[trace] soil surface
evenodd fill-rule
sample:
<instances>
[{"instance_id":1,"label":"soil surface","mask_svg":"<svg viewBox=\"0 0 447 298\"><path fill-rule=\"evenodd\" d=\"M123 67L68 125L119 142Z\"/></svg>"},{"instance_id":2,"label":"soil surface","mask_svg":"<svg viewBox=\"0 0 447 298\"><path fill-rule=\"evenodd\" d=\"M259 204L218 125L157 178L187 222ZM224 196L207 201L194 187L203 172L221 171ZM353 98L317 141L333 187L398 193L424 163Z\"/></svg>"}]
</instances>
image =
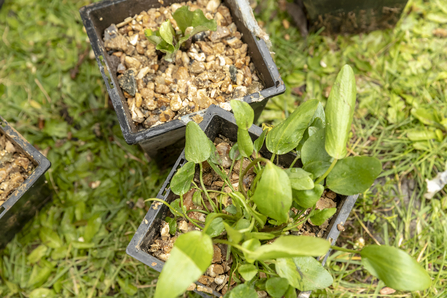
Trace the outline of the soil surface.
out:
<instances>
[{"instance_id":1,"label":"soil surface","mask_svg":"<svg viewBox=\"0 0 447 298\"><path fill-rule=\"evenodd\" d=\"M214 244L214 253L212 264L205 273L198 281L207 287L198 286L193 283L188 290L197 290L209 293L216 291L223 295L228 291L229 276L233 262L232 257L226 258L227 252L227 245L221 244ZM177 230L174 236L169 233L169 224L163 221L160 227L160 231L155 237L148 250L148 253L163 261L167 261L176 239L181 234L195 230L200 230L198 227L182 218L177 219ZM239 179L239 175L240 161L235 162L232 169L231 168L232 161L229 156L230 151L233 143L223 136L219 136L214 141L220 159L225 172L228 174L231 169L231 183L235 188L238 187ZM205 162L204 167L203 181L208 190L219 190L227 193L231 192L230 188L226 186L218 174ZM314 225L308 220L294 231L289 232L293 235L303 235L321 237L325 236L331 219L328 219L323 225L319 226ZM317 203L316 209L321 209L338 207L339 199L335 193L331 191L325 191L320 199ZM194 203L193 196L196 190L194 188L184 195L184 205L187 210L204 210L203 205ZM209 193L216 206L221 202L223 204L222 209L232 204L231 197L220 197L220 194L214 193ZM203 224L206 219L206 214L196 211L190 211L187 216ZM247 175L243 180L244 186L248 190L256 175L251 168ZM203 200L208 209L212 209L211 205L204 194L202 193ZM199 173L198 168L193 181L200 186ZM241 162L244 170L249 164L248 158ZM258 292L259 297L269 297L267 293L263 291ZM268 229L274 227L267 223L264 230L268 231ZM230 288L231 290L236 284L233 277ZM309 209L304 212L303 217L307 215L312 209ZM292 207L292 211L297 214L298 210ZM168 217L174 218L174 216L169 212ZM226 236L225 230L220 236ZM235 278L242 279L241 275ZM174 199L178 199L177 195ZM274 240L266 241L273 242Z\"/></svg>"},{"instance_id":2,"label":"soil surface","mask_svg":"<svg viewBox=\"0 0 447 298\"><path fill-rule=\"evenodd\" d=\"M0 206L8 199L9 195L13 193L29 176L35 168L31 160L23 153L11 142L6 137L6 135L0 132Z\"/></svg>"},{"instance_id":3,"label":"soil surface","mask_svg":"<svg viewBox=\"0 0 447 298\"><path fill-rule=\"evenodd\" d=\"M132 18L127 18L120 24L113 24L104 31L104 46L109 53L112 65L115 65L119 83L126 98L131 117L138 129L149 128L207 108L212 104L223 107L232 99L258 92L264 88L255 71L255 67L248 54L248 46L241 41L242 36L232 19L229 9L218 0L200 0L196 2L176 3L166 7L154 8L144 11ZM175 30L180 30L171 14L184 5L189 5L191 12L200 8L208 19L216 19L218 30L199 33L192 38L191 43L185 42L189 48L182 47L177 53L173 62L164 61L164 54L156 50L154 45L147 40L144 33L145 29L157 30L164 21L169 19Z\"/></svg>"}]
</instances>

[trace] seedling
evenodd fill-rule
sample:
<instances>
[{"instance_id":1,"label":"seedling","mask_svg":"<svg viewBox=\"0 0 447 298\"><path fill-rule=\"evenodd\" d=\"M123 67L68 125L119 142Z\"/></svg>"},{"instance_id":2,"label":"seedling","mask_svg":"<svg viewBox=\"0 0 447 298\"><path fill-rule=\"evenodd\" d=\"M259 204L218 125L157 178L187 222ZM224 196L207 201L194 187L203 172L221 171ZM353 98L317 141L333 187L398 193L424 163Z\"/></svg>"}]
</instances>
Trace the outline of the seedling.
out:
<instances>
[{"instance_id":1,"label":"seedling","mask_svg":"<svg viewBox=\"0 0 447 298\"><path fill-rule=\"evenodd\" d=\"M214 32L217 28L217 24L214 19L208 20L201 9L196 9L194 12L190 11L188 6L182 6L175 11L172 15L181 31L175 31L169 19L162 23L159 30L155 31L148 29L145 30L145 34L148 40L156 46L156 49L166 54L164 58L167 61L172 62L175 55L182 45L183 44L195 35L201 32L210 30Z\"/></svg>"},{"instance_id":2,"label":"seedling","mask_svg":"<svg viewBox=\"0 0 447 298\"><path fill-rule=\"evenodd\" d=\"M408 291L424 290L430 286L431 280L427 272L407 253L394 247L373 245L356 250L333 246L326 240L314 237L289 235L289 231L293 230L309 220L315 225L321 225L336 212L335 208L316 210L316 204L325 189L344 195L351 195L363 192L370 187L381 171L381 161L372 157L347 157L346 147L352 122L356 96L354 74L350 66L344 66L337 77L325 108L315 99L302 104L284 121L270 130L266 129L256 141L252 142L248 130L253 123L253 110L245 102L233 100L231 104L238 128L237 142L229 153L234 165L236 160L246 159L250 162L245 168L240 161L239 182L237 188L230 183L230 179L221 166L214 145L196 123L189 122L186 129L185 157L188 162L171 179L171 190L181 197L170 204L158 199L150 199L167 204L174 216L186 219L201 230L188 232L178 237L158 280L155 297L174 298L186 291L189 285L198 280L211 264L213 256L213 243L227 244L234 261L230 277L236 276L238 285L223 296L228 298L245 297L258 297L255 289L263 288L273 297L296 297L296 290L306 291L326 288L332 284L332 277L315 258L324 255L331 249L360 255L362 263L366 270L394 289ZM232 191L228 193L217 191L221 196L213 200L203 182L203 168L206 161ZM208 209L201 195L194 198L195 202L204 206L206 218L205 224L189 217L182 197L192 189L197 189L196 194L203 192L208 201ZM295 151L297 158L286 170L275 164L275 157ZM243 180L252 167L257 176L249 188L245 189ZM224 196L230 196L233 204L223 210L220 199ZM264 143L272 155L270 160L259 154ZM198 166L200 186L194 182L196 164ZM175 219L167 218L171 229L176 232ZM300 157L304 168L292 168ZM260 272L267 275L267 279L260 279ZM292 207L299 211L295 213L290 211Z\"/></svg>"}]
</instances>

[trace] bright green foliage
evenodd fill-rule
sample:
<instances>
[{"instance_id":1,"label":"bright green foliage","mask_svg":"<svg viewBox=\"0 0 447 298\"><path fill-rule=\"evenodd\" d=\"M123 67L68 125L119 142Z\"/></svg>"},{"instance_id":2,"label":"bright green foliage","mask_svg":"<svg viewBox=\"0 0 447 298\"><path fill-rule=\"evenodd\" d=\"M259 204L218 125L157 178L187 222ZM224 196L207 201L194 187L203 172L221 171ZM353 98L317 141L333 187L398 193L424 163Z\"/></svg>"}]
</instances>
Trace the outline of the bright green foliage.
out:
<instances>
[{"instance_id":1,"label":"bright green foliage","mask_svg":"<svg viewBox=\"0 0 447 298\"><path fill-rule=\"evenodd\" d=\"M292 168L288 169L285 169L284 172L288 175L290 182L292 190L309 190L314 188L314 183L312 178L313 178L312 174L307 172L300 168Z\"/></svg>"},{"instance_id":2,"label":"bright green foliage","mask_svg":"<svg viewBox=\"0 0 447 298\"><path fill-rule=\"evenodd\" d=\"M252 279L258 272L258 270L256 266L252 264L242 264L238 269L238 271L245 280L248 281Z\"/></svg>"},{"instance_id":3,"label":"bright green foliage","mask_svg":"<svg viewBox=\"0 0 447 298\"><path fill-rule=\"evenodd\" d=\"M356 93L356 89L354 73L352 69L349 65L344 65L338 75L333 86L327 102L325 111L326 117L326 126L325 149L329 155L336 159L341 159L345 157L347 153L346 145L348 140L355 108Z\"/></svg>"},{"instance_id":4,"label":"bright green foliage","mask_svg":"<svg viewBox=\"0 0 447 298\"><path fill-rule=\"evenodd\" d=\"M301 280L299 290L304 291L308 291L312 290L321 289L328 287L332 284L333 280L329 272L324 269L320 262L318 262L315 258L309 257L296 257L292 259L295 264L297 269L300 273Z\"/></svg>"},{"instance_id":5,"label":"bright green foliage","mask_svg":"<svg viewBox=\"0 0 447 298\"><path fill-rule=\"evenodd\" d=\"M258 298L257 292L252 288L244 284L242 284L237 286L233 289L233 290L227 293L224 297L227 298L243 298L241 297L248 298Z\"/></svg>"},{"instance_id":6,"label":"bright green foliage","mask_svg":"<svg viewBox=\"0 0 447 298\"><path fill-rule=\"evenodd\" d=\"M326 208L328 209L319 210L315 210L313 214L310 216L310 220L312 223L313 224L319 226L323 224L326 220L330 218L336 213L337 209L338 208Z\"/></svg>"},{"instance_id":7,"label":"bright green foliage","mask_svg":"<svg viewBox=\"0 0 447 298\"><path fill-rule=\"evenodd\" d=\"M397 290L414 291L418 291L426 289L430 286L432 282L430 277L426 271L409 255L405 252L396 248L387 246L370 245L362 249L360 253L363 266L373 275L381 279L387 286Z\"/></svg>"},{"instance_id":8,"label":"bright green foliage","mask_svg":"<svg viewBox=\"0 0 447 298\"><path fill-rule=\"evenodd\" d=\"M253 110L248 103L238 100L231 100L230 103L238 128L242 129L247 130L252 126L254 119L254 112Z\"/></svg>"},{"instance_id":9,"label":"bright green foliage","mask_svg":"<svg viewBox=\"0 0 447 298\"><path fill-rule=\"evenodd\" d=\"M324 191L324 186L320 184L316 184L313 189L307 190L297 190L293 189L292 192L293 196L293 200L299 205L304 208L312 208L320 198Z\"/></svg>"},{"instance_id":10,"label":"bright green foliage","mask_svg":"<svg viewBox=\"0 0 447 298\"><path fill-rule=\"evenodd\" d=\"M195 163L191 161L189 161L178 170L173 177L170 184L170 187L173 192L178 195L183 195L188 192L191 186L192 181L194 177L195 169Z\"/></svg>"},{"instance_id":11,"label":"bright green foliage","mask_svg":"<svg viewBox=\"0 0 447 298\"><path fill-rule=\"evenodd\" d=\"M192 231L178 237L170 254L170 258L166 262L158 280L155 294L155 298L175 298L185 291L189 285L197 280L206 270L211 263L213 255L213 248L211 238L207 235L196 231Z\"/></svg>"},{"instance_id":12,"label":"bright green foliage","mask_svg":"<svg viewBox=\"0 0 447 298\"><path fill-rule=\"evenodd\" d=\"M252 155L253 151L253 143L248 131L244 129L238 128L237 134L238 142L238 147L240 154L244 157L249 157Z\"/></svg>"},{"instance_id":13,"label":"bright green foliage","mask_svg":"<svg viewBox=\"0 0 447 298\"><path fill-rule=\"evenodd\" d=\"M198 124L193 121L189 121L186 127L186 134L185 157L188 161L196 163L200 163L206 161L210 156L212 152L208 139L204 132L201 129Z\"/></svg>"},{"instance_id":14,"label":"bright green foliage","mask_svg":"<svg viewBox=\"0 0 447 298\"><path fill-rule=\"evenodd\" d=\"M159 30L154 32L149 29L145 29L145 34L148 40L156 46L156 49L166 53L165 60L171 62L176 53L184 43L198 33L209 30L214 31L217 29L217 24L215 20L208 20L201 9L196 9L194 12L190 11L188 6L182 6L173 13L173 17L181 31L175 32L169 19L162 23Z\"/></svg>"},{"instance_id":15,"label":"bright green foliage","mask_svg":"<svg viewBox=\"0 0 447 298\"><path fill-rule=\"evenodd\" d=\"M266 289L269 295L274 298L281 298L286 292L289 286L287 279L282 278L278 277L274 277L267 280L266 285Z\"/></svg>"},{"instance_id":16,"label":"bright green foliage","mask_svg":"<svg viewBox=\"0 0 447 298\"><path fill-rule=\"evenodd\" d=\"M269 161L264 169L262 177L257 186L256 190L252 199L256 204L259 210L264 214L278 221L279 224L286 222L288 219L288 212L292 203L292 195L290 183L288 176L283 170Z\"/></svg>"}]
</instances>

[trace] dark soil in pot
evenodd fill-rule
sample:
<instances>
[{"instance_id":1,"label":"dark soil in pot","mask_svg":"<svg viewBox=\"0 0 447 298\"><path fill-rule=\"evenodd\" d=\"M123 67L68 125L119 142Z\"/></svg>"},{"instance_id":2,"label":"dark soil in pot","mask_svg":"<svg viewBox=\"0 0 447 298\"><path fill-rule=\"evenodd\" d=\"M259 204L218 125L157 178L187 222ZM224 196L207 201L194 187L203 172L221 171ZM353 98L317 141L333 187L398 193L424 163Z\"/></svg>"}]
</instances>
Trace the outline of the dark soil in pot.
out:
<instances>
[{"instance_id":1,"label":"dark soil in pot","mask_svg":"<svg viewBox=\"0 0 447 298\"><path fill-rule=\"evenodd\" d=\"M227 245L223 244L214 244L214 254L212 263L205 274L198 280L203 286L192 284L189 289L209 293L217 292L223 296L228 290L229 275L231 271L233 260L231 256L227 259ZM187 232L200 229L189 221L179 217L176 223L176 228L175 234L170 233L170 227L168 221L162 221L158 233L155 234L154 239L149 245L146 252L165 262L169 259L170 252L176 240L179 235ZM231 183L234 187L238 187L239 183L239 172L241 160L233 163L228 155L234 143L220 134L214 141L214 142L225 172L230 173L231 169ZM194 189L184 195L183 201L190 218L200 223L199 225L203 226L207 216L200 211L211 210L213 209L206 196L202 192L202 200L205 202L206 208L202 206L201 202L194 199L194 193L198 190ZM231 192L231 188L227 187L222 179L210 166L205 163L203 179L207 190L216 191ZM290 231L290 235L305 235L310 236L323 237L327 235L329 224L331 217L322 226L315 226L308 220L294 231ZM320 199L317 203L316 209L322 210L328 208L340 207L340 200L334 192L330 191L325 191ZM233 205L230 197L215 193L210 194L214 204L223 209ZM244 179L244 186L248 190L252 184L256 176L252 168ZM267 224L261 232L269 232L274 226ZM249 165L249 160L245 158L242 166L243 170ZM236 285L235 278L241 278L234 275L231 284L230 290ZM198 165L194 182L199 185ZM263 297L268 297L266 292L260 290L259 295ZM302 214L302 219L311 211L311 207ZM171 219L175 217L172 213L168 212L167 216ZM296 215L298 210L292 206L292 210ZM174 196L173 200L178 199L180 196ZM225 231L220 235L226 235ZM275 239L268 241L272 243Z\"/></svg>"},{"instance_id":2,"label":"dark soil in pot","mask_svg":"<svg viewBox=\"0 0 447 298\"><path fill-rule=\"evenodd\" d=\"M233 21L229 9L219 0L200 0L196 2L175 3L169 6L157 8L151 8L106 29L104 35L104 46L111 56L116 61L118 80L124 94L133 121L137 129L146 129L207 108L212 104L227 108L230 99L239 98L261 91L264 87L256 73L255 67L248 52L248 45L241 41L242 35ZM216 20L218 30L199 33L194 36L188 48L183 48L176 53L175 61L169 63L164 59L165 55L157 49L145 36L145 29L156 31L165 20L170 20L175 30L180 30L171 14L184 5L188 5L191 11L201 9L207 18Z\"/></svg>"},{"instance_id":3,"label":"dark soil in pot","mask_svg":"<svg viewBox=\"0 0 447 298\"><path fill-rule=\"evenodd\" d=\"M5 134L0 131L0 207L4 203L13 192L28 178L35 168L33 163L17 146L7 139Z\"/></svg>"}]
</instances>

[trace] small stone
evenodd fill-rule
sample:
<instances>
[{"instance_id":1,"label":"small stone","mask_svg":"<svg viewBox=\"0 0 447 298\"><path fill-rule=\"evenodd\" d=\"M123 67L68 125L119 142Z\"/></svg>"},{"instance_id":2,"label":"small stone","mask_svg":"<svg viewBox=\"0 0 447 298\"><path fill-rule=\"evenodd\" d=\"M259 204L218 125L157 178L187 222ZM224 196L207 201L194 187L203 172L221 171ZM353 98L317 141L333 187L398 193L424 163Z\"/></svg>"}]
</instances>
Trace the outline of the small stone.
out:
<instances>
[{"instance_id":1,"label":"small stone","mask_svg":"<svg viewBox=\"0 0 447 298\"><path fill-rule=\"evenodd\" d=\"M140 93L136 93L135 96L135 103L136 107L140 108L142 104L143 101L142 96Z\"/></svg>"},{"instance_id":2,"label":"small stone","mask_svg":"<svg viewBox=\"0 0 447 298\"><path fill-rule=\"evenodd\" d=\"M241 69L245 66L245 59L239 58L241 59L237 59L234 65L236 68Z\"/></svg>"},{"instance_id":3,"label":"small stone","mask_svg":"<svg viewBox=\"0 0 447 298\"><path fill-rule=\"evenodd\" d=\"M170 90L169 87L163 84L158 84L155 89L156 92L158 93L165 94L169 93Z\"/></svg>"},{"instance_id":4,"label":"small stone","mask_svg":"<svg viewBox=\"0 0 447 298\"><path fill-rule=\"evenodd\" d=\"M396 292L397 291L389 287L385 287L381 289L380 292L381 295L388 295L392 294Z\"/></svg>"},{"instance_id":5,"label":"small stone","mask_svg":"<svg viewBox=\"0 0 447 298\"><path fill-rule=\"evenodd\" d=\"M105 48L108 48L112 50L119 50L125 52L128 50L128 41L124 36L120 35L118 35L118 36L110 40L106 40L104 44Z\"/></svg>"},{"instance_id":6,"label":"small stone","mask_svg":"<svg viewBox=\"0 0 447 298\"><path fill-rule=\"evenodd\" d=\"M221 263L222 261L222 257L220 248L216 245L214 243L213 247L214 251L212 262L213 263Z\"/></svg>"},{"instance_id":7,"label":"small stone","mask_svg":"<svg viewBox=\"0 0 447 298\"><path fill-rule=\"evenodd\" d=\"M217 10L225 19L226 20L226 24L221 24L224 25L228 25L232 23L233 23L230 11L228 7L221 5Z\"/></svg>"},{"instance_id":8,"label":"small stone","mask_svg":"<svg viewBox=\"0 0 447 298\"><path fill-rule=\"evenodd\" d=\"M243 84L244 76L242 73L238 72L236 76L236 83L239 87L240 86Z\"/></svg>"},{"instance_id":9,"label":"small stone","mask_svg":"<svg viewBox=\"0 0 447 298\"><path fill-rule=\"evenodd\" d=\"M182 61L184 66L187 67L189 64L190 60L187 53L185 52L183 52L182 55Z\"/></svg>"},{"instance_id":10,"label":"small stone","mask_svg":"<svg viewBox=\"0 0 447 298\"><path fill-rule=\"evenodd\" d=\"M219 0L210 0L207 5L206 7L207 11L213 12L214 13L216 12L218 8L221 3L221 1Z\"/></svg>"},{"instance_id":11,"label":"small stone","mask_svg":"<svg viewBox=\"0 0 447 298\"><path fill-rule=\"evenodd\" d=\"M226 280L226 276L224 275L219 275L214 278L214 282L218 285L222 285L225 281Z\"/></svg>"},{"instance_id":12,"label":"small stone","mask_svg":"<svg viewBox=\"0 0 447 298\"><path fill-rule=\"evenodd\" d=\"M235 66L231 65L230 67L229 65L229 70L231 81L234 81L232 82L236 83L237 77L237 68Z\"/></svg>"},{"instance_id":13,"label":"small stone","mask_svg":"<svg viewBox=\"0 0 447 298\"><path fill-rule=\"evenodd\" d=\"M5 150L9 153L15 153L16 151L15 146L8 140L6 140L5 146Z\"/></svg>"},{"instance_id":14,"label":"small stone","mask_svg":"<svg viewBox=\"0 0 447 298\"><path fill-rule=\"evenodd\" d=\"M326 197L331 199L334 200L336 198L337 194L335 192L331 191L327 191L325 195Z\"/></svg>"},{"instance_id":15,"label":"small stone","mask_svg":"<svg viewBox=\"0 0 447 298\"><path fill-rule=\"evenodd\" d=\"M142 96L145 100L153 100L154 98L154 91L148 88L142 88L140 91L140 92Z\"/></svg>"},{"instance_id":16,"label":"small stone","mask_svg":"<svg viewBox=\"0 0 447 298\"><path fill-rule=\"evenodd\" d=\"M198 285L197 287L197 291L202 292L208 293L211 294L213 293L213 290L211 288Z\"/></svg>"},{"instance_id":17,"label":"small stone","mask_svg":"<svg viewBox=\"0 0 447 298\"><path fill-rule=\"evenodd\" d=\"M223 53L225 50L225 45L221 42L213 44L212 43L213 50L215 55L219 54L223 54Z\"/></svg>"},{"instance_id":18,"label":"small stone","mask_svg":"<svg viewBox=\"0 0 447 298\"><path fill-rule=\"evenodd\" d=\"M232 37L223 41L227 42L225 43L227 44L231 47L235 49L241 48L242 44L243 44L241 40L235 37Z\"/></svg>"},{"instance_id":19,"label":"small stone","mask_svg":"<svg viewBox=\"0 0 447 298\"><path fill-rule=\"evenodd\" d=\"M233 65L233 60L232 59L228 57L224 57L225 61L225 64L228 65Z\"/></svg>"},{"instance_id":20,"label":"small stone","mask_svg":"<svg viewBox=\"0 0 447 298\"><path fill-rule=\"evenodd\" d=\"M209 37L212 42L215 42L221 39L228 37L230 34L230 32L228 28L223 26L217 26L217 30L212 32L210 36Z\"/></svg>"},{"instance_id":21,"label":"small stone","mask_svg":"<svg viewBox=\"0 0 447 298\"><path fill-rule=\"evenodd\" d=\"M205 69L205 64L203 62L195 61L194 61L189 68L189 71L194 74L198 74L204 72L206 68Z\"/></svg>"},{"instance_id":22,"label":"small stone","mask_svg":"<svg viewBox=\"0 0 447 298\"><path fill-rule=\"evenodd\" d=\"M197 114L191 118L192 120L198 124L202 122L203 121L203 117Z\"/></svg>"},{"instance_id":23,"label":"small stone","mask_svg":"<svg viewBox=\"0 0 447 298\"><path fill-rule=\"evenodd\" d=\"M181 109L182 107L182 101L179 95L177 94L171 99L170 106L170 107L172 111L177 111Z\"/></svg>"},{"instance_id":24,"label":"small stone","mask_svg":"<svg viewBox=\"0 0 447 298\"><path fill-rule=\"evenodd\" d=\"M184 233L186 233L188 230L188 225L186 221L185 220L181 220L178 225L179 230L183 232Z\"/></svg>"},{"instance_id":25,"label":"small stone","mask_svg":"<svg viewBox=\"0 0 447 298\"><path fill-rule=\"evenodd\" d=\"M108 41L117 38L119 34L118 29L115 24L112 24L112 25L105 29L104 34L104 41Z\"/></svg>"},{"instance_id":26,"label":"small stone","mask_svg":"<svg viewBox=\"0 0 447 298\"><path fill-rule=\"evenodd\" d=\"M207 56L215 54L214 53L214 52L211 46L210 47L207 43L203 42L201 44L201 49Z\"/></svg>"},{"instance_id":27,"label":"small stone","mask_svg":"<svg viewBox=\"0 0 447 298\"><path fill-rule=\"evenodd\" d=\"M287 29L289 29L290 25L290 23L287 19L283 19L282 23L284 28Z\"/></svg>"},{"instance_id":28,"label":"small stone","mask_svg":"<svg viewBox=\"0 0 447 298\"><path fill-rule=\"evenodd\" d=\"M336 207L336 203L332 200L327 198L320 198L318 202L316 204L316 209L321 210L330 208L334 208Z\"/></svg>"},{"instance_id":29,"label":"small stone","mask_svg":"<svg viewBox=\"0 0 447 298\"><path fill-rule=\"evenodd\" d=\"M173 74L173 78L179 80L187 80L190 76L187 68L182 66L183 67L179 67L177 71Z\"/></svg>"},{"instance_id":30,"label":"small stone","mask_svg":"<svg viewBox=\"0 0 447 298\"><path fill-rule=\"evenodd\" d=\"M161 229L161 233L160 231L162 237L169 237L169 224L167 222L163 222Z\"/></svg>"},{"instance_id":31,"label":"small stone","mask_svg":"<svg viewBox=\"0 0 447 298\"><path fill-rule=\"evenodd\" d=\"M138 69L141 65L140 61L137 60L137 59L127 56L126 55L125 61L127 68L131 68Z\"/></svg>"},{"instance_id":32,"label":"small stone","mask_svg":"<svg viewBox=\"0 0 447 298\"><path fill-rule=\"evenodd\" d=\"M337 229L342 232L343 231L345 230L345 227L341 224L337 224Z\"/></svg>"},{"instance_id":33,"label":"small stone","mask_svg":"<svg viewBox=\"0 0 447 298\"><path fill-rule=\"evenodd\" d=\"M198 282L203 283L201 284L207 285L211 284L214 280L214 279L215 278L204 275L202 275L198 280Z\"/></svg>"},{"instance_id":34,"label":"small stone","mask_svg":"<svg viewBox=\"0 0 447 298\"><path fill-rule=\"evenodd\" d=\"M265 291L257 291L258 298L266 298L267 296L267 292Z\"/></svg>"},{"instance_id":35,"label":"small stone","mask_svg":"<svg viewBox=\"0 0 447 298\"><path fill-rule=\"evenodd\" d=\"M118 79L120 87L131 96L135 96L136 91L136 87L135 72L132 70L128 70Z\"/></svg>"},{"instance_id":36,"label":"small stone","mask_svg":"<svg viewBox=\"0 0 447 298\"><path fill-rule=\"evenodd\" d=\"M197 285L195 283L191 283L193 284L190 284L186 290L189 291L194 291L195 290Z\"/></svg>"},{"instance_id":37,"label":"small stone","mask_svg":"<svg viewBox=\"0 0 447 298\"><path fill-rule=\"evenodd\" d=\"M137 79L141 80L142 79L147 75L148 72L149 74L150 69L149 67L146 67L142 68L139 72L137 76Z\"/></svg>"},{"instance_id":38,"label":"small stone","mask_svg":"<svg viewBox=\"0 0 447 298\"><path fill-rule=\"evenodd\" d=\"M137 54L144 55L145 51L144 47L140 44L142 43L138 43L136 46L136 51L139 53Z\"/></svg>"},{"instance_id":39,"label":"small stone","mask_svg":"<svg viewBox=\"0 0 447 298\"><path fill-rule=\"evenodd\" d=\"M175 115L175 114L172 110L168 108L169 109L167 109L162 113L161 113L160 117L160 121L165 122L172 120Z\"/></svg>"},{"instance_id":40,"label":"small stone","mask_svg":"<svg viewBox=\"0 0 447 298\"><path fill-rule=\"evenodd\" d=\"M126 70L127 69L124 65L120 63L119 65L118 63L117 69L117 73L123 74Z\"/></svg>"},{"instance_id":41,"label":"small stone","mask_svg":"<svg viewBox=\"0 0 447 298\"><path fill-rule=\"evenodd\" d=\"M157 123L160 119L161 118L157 115L151 114L144 122L143 126L147 128L151 127Z\"/></svg>"},{"instance_id":42,"label":"small stone","mask_svg":"<svg viewBox=\"0 0 447 298\"><path fill-rule=\"evenodd\" d=\"M212 103L211 99L207 96L206 91L206 89L201 89L197 91L197 99L196 101L201 109L205 109L209 107Z\"/></svg>"},{"instance_id":43,"label":"small stone","mask_svg":"<svg viewBox=\"0 0 447 298\"><path fill-rule=\"evenodd\" d=\"M198 53L188 52L188 56L192 59L200 62L204 62L206 60L206 56L205 53Z\"/></svg>"}]
</instances>

